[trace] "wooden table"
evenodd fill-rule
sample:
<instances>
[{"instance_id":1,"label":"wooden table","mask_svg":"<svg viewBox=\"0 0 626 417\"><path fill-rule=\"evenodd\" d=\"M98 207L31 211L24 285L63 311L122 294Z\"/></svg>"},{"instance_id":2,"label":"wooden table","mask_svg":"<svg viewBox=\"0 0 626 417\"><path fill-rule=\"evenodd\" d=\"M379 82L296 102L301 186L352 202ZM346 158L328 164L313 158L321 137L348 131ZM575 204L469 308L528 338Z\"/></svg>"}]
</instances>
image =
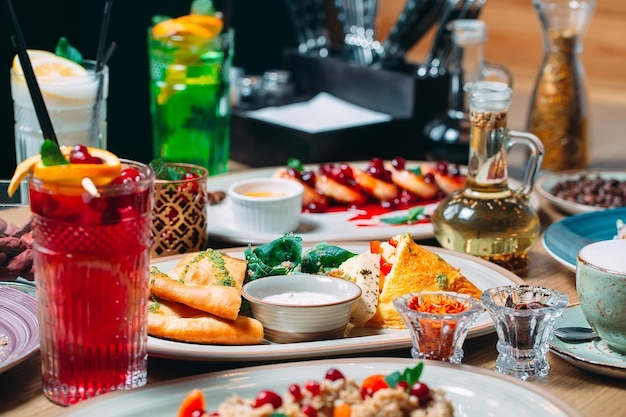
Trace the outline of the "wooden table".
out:
<instances>
[{"instance_id":1,"label":"wooden table","mask_svg":"<svg viewBox=\"0 0 626 417\"><path fill-rule=\"evenodd\" d=\"M546 381L520 382L537 385L570 404L585 416L623 416L626 412L626 381L590 373L572 365L550 352L547 357L552 368ZM37 416L42 417L54 415L63 409L44 398L41 391L39 354L0 375L0 414L9 417ZM624 167L626 160L622 144L625 125L626 103L598 103L592 125L592 167ZM572 302L576 302L575 274L559 264L548 255L539 240L533 244L529 254L530 260L529 270L520 276L527 284L551 287L565 292ZM149 383L215 371L253 365L249 362L229 363L189 362L163 359L150 357L149 362ZM497 338L494 333L466 341L463 363L487 369L495 369L496 350L495 346ZM543 228L564 216L544 203L540 213ZM399 351L379 352L380 356L409 357L408 348ZM520 129L524 114L520 110L512 120L510 127ZM419 243L434 245L434 240ZM524 99L517 105L523 110ZM243 168L235 163L234 168ZM222 245L219 241L211 245Z\"/></svg>"}]
</instances>

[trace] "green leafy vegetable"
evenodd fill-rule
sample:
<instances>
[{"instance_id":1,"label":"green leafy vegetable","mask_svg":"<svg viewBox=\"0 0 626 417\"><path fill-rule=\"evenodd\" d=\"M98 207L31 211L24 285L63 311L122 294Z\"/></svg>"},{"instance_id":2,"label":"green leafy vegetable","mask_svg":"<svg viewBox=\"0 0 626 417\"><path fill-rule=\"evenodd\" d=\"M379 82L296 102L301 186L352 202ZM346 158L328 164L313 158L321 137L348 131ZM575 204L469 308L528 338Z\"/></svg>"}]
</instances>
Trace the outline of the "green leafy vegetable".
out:
<instances>
[{"instance_id":1,"label":"green leafy vegetable","mask_svg":"<svg viewBox=\"0 0 626 417\"><path fill-rule=\"evenodd\" d=\"M212 0L192 0L191 6L190 13L193 14L199 15L214 16L216 12Z\"/></svg>"},{"instance_id":2,"label":"green leafy vegetable","mask_svg":"<svg viewBox=\"0 0 626 417\"><path fill-rule=\"evenodd\" d=\"M287 162L287 167L294 169L298 171L302 171L305 169L304 168L300 160L296 158L289 158Z\"/></svg>"},{"instance_id":3,"label":"green leafy vegetable","mask_svg":"<svg viewBox=\"0 0 626 417\"><path fill-rule=\"evenodd\" d=\"M41 147L41 156L42 162L44 166L49 166L69 164L69 161L65 158L61 152L58 144L51 140L46 139Z\"/></svg>"},{"instance_id":4,"label":"green leafy vegetable","mask_svg":"<svg viewBox=\"0 0 626 417\"><path fill-rule=\"evenodd\" d=\"M288 233L283 236L275 240L264 245L258 246L253 251L249 245L244 254L248 264L248 279L252 280L271 275L285 275L291 273L298 272L301 264L302 256L302 238L291 233Z\"/></svg>"},{"instance_id":5,"label":"green leafy vegetable","mask_svg":"<svg viewBox=\"0 0 626 417\"><path fill-rule=\"evenodd\" d=\"M388 385L392 388L396 386L400 381L405 381L409 387L418 382L420 378L423 371L424 366L424 362L419 362L416 366L411 368L407 368L402 372L397 371L392 373L388 375L384 378Z\"/></svg>"},{"instance_id":6,"label":"green leafy vegetable","mask_svg":"<svg viewBox=\"0 0 626 417\"><path fill-rule=\"evenodd\" d=\"M55 54L68 59L79 64L82 64L83 60L82 54L74 47L73 47L65 37L60 37L55 49Z\"/></svg>"},{"instance_id":7,"label":"green leafy vegetable","mask_svg":"<svg viewBox=\"0 0 626 417\"><path fill-rule=\"evenodd\" d=\"M154 170L156 179L175 181L183 180L184 171L169 166L161 159L153 159L150 163L151 168Z\"/></svg>"},{"instance_id":8,"label":"green leafy vegetable","mask_svg":"<svg viewBox=\"0 0 626 417\"><path fill-rule=\"evenodd\" d=\"M415 221L424 214L424 206L417 206L412 208L408 211L407 215L390 217L382 218L380 220L385 223L390 224L401 224L410 223Z\"/></svg>"},{"instance_id":9,"label":"green leafy vegetable","mask_svg":"<svg viewBox=\"0 0 626 417\"><path fill-rule=\"evenodd\" d=\"M324 243L319 243L303 253L303 245L302 238L292 233L288 233L273 241L252 249L249 245L244 254L248 264L248 279L252 280L271 275L283 275L301 273L322 274L330 269L337 268L346 260L357 255L342 248Z\"/></svg>"},{"instance_id":10,"label":"green leafy vegetable","mask_svg":"<svg viewBox=\"0 0 626 417\"><path fill-rule=\"evenodd\" d=\"M352 257L356 256L356 254L339 247L330 245L326 243L318 243L303 255L302 259L301 272L305 273L318 274L323 273L331 269L339 267L344 261Z\"/></svg>"}]
</instances>

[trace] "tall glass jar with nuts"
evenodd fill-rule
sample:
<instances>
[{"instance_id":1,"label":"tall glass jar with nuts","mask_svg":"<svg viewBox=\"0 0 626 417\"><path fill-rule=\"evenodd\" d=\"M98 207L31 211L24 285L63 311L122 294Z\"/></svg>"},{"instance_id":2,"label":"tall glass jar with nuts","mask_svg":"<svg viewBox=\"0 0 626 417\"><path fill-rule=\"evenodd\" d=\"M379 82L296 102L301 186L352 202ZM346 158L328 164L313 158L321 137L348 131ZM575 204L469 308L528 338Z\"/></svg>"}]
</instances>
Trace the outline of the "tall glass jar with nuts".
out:
<instances>
[{"instance_id":1,"label":"tall glass jar with nuts","mask_svg":"<svg viewBox=\"0 0 626 417\"><path fill-rule=\"evenodd\" d=\"M531 100L527 126L528 131L536 135L542 140L546 152L542 168L551 171L585 168L588 163L588 114L582 64L580 57L582 49L582 36L595 8L595 0L570 1L566 0L534 0L533 4L539 16L543 32L544 42L544 58L536 82Z\"/></svg>"},{"instance_id":2,"label":"tall glass jar with nuts","mask_svg":"<svg viewBox=\"0 0 626 417\"><path fill-rule=\"evenodd\" d=\"M529 203L529 198L543 154L542 142L535 136L528 133L509 131L507 127L508 111L511 102L512 90L507 84L500 82L477 81L464 86L469 95L470 111L470 145L466 188L450 195L441 202L431 217L436 238L442 247L481 257L514 271L519 271L527 268L527 250L537 237L539 230L539 218ZM515 144L524 144L530 151L525 174L521 186L513 191L508 185L507 150Z\"/></svg>"}]
</instances>

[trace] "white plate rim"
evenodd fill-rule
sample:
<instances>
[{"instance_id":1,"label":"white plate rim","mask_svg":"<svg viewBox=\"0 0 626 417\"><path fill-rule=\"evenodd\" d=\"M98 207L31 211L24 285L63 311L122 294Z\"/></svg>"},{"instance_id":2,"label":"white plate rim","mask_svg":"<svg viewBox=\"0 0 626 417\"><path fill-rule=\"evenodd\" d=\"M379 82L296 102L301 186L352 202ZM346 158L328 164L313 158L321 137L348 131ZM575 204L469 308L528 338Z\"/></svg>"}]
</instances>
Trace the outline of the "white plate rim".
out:
<instances>
[{"instance_id":1,"label":"white plate rim","mask_svg":"<svg viewBox=\"0 0 626 417\"><path fill-rule=\"evenodd\" d=\"M356 211L351 214L347 212L324 213L320 214L303 213L300 229L295 232L302 237L304 242L311 243L324 241L369 240L384 239L389 236L404 233L409 233L417 240L434 238L434 231L431 223L422 223L411 225L389 225L366 227L353 226L346 223L347 219L354 215ZM227 196L220 204L207 206L207 226L209 235L215 239L236 244L263 244L281 236L277 234L260 233L243 230L237 227L232 218L232 212L229 200ZM225 192L232 183L238 180L260 177L270 177L277 169L285 167L272 167L256 168L211 176L208 180L208 190L212 192L220 190ZM407 168L412 168L423 165L436 165L431 161L411 161L406 161ZM536 194L531 193L531 204L536 211L540 209L540 200ZM363 168L367 166L368 161L347 161L353 166ZM426 214L431 214L436 208L438 203L424 205ZM519 187L520 182L514 179L509 179L509 185L513 188ZM306 164L305 169L316 169L320 164ZM459 165L460 170L465 174L466 166ZM384 216L391 216L393 212L389 212ZM396 214L403 213L399 210Z\"/></svg>"},{"instance_id":2,"label":"white plate rim","mask_svg":"<svg viewBox=\"0 0 626 417\"><path fill-rule=\"evenodd\" d=\"M264 360L268 361L326 357L336 355L373 352L408 348L412 345L408 330L392 329L366 329L375 334L332 340L294 343L288 344L268 344L240 346L203 345L174 341L148 336L148 355L170 359L201 361L249 361ZM440 254L452 264L459 267L464 271L477 269L489 277L489 282L494 282L494 285L523 285L524 281L518 276L502 267L477 257L441 248L422 245L424 248ZM483 312L476 323L471 327L467 338L473 338L494 332L493 322L487 313ZM365 242L352 242L332 243L357 253L366 251L368 247ZM174 265L184 254L155 259L152 265ZM241 256L245 248L218 249L233 256ZM356 332L364 332L367 330L359 329ZM480 279L488 280L481 274Z\"/></svg>"},{"instance_id":3,"label":"white plate rim","mask_svg":"<svg viewBox=\"0 0 626 417\"><path fill-rule=\"evenodd\" d=\"M23 333L20 335L23 337L18 339L18 344L14 346L12 351L4 362L0 362L0 374L9 370L23 362L35 354L39 349L39 338L37 313L37 301L33 296L23 291L8 285L0 285L0 306L13 314L12 318L20 322L15 324L19 324ZM2 320L6 320L5 316Z\"/></svg>"},{"instance_id":4,"label":"white plate rim","mask_svg":"<svg viewBox=\"0 0 626 417\"><path fill-rule=\"evenodd\" d=\"M337 367L347 376L359 380L373 373L400 371L416 364L415 359L367 357L365 358L331 359L253 366L186 377L155 383L127 392L119 391L95 398L62 410L57 417L108 416L117 410L129 415L145 415L145 404L149 403L154 410L158 409L165 415L173 415L188 392L194 388L201 388L209 405L220 401L234 391L243 396L252 396L262 389L273 389L285 391L287 385L294 382L305 383L305 378L320 379L328 368ZM581 413L564 401L539 386L521 382L513 377L497 373L491 370L463 364L457 365L435 361L425 361L422 379L425 383L445 389L455 406L455 416L462 410L464 416L471 417L483 416L497 407L504 411L513 405L524 408L526 415L537 417L563 416L572 417L582 417ZM487 393L494 396L489 399L480 400ZM469 406L463 401L465 397L474 403Z\"/></svg>"},{"instance_id":5,"label":"white plate rim","mask_svg":"<svg viewBox=\"0 0 626 417\"><path fill-rule=\"evenodd\" d=\"M626 170L612 169L579 169L577 170L570 170L554 173L541 175L535 182L535 187L537 194L557 208L569 214L576 214L606 210L605 208L570 202L555 196L550 192L550 188L559 181L570 179L576 179L583 175L590 176L600 175L602 178L611 179L626 180Z\"/></svg>"}]
</instances>

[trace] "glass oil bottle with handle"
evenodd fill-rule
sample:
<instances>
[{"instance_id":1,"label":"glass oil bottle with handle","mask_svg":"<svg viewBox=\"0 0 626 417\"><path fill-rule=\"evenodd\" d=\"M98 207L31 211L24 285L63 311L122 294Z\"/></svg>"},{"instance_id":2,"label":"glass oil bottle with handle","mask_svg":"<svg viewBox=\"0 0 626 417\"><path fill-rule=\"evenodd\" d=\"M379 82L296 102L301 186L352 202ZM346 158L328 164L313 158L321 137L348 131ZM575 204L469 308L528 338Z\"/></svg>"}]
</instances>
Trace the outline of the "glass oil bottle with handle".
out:
<instances>
[{"instance_id":1,"label":"glass oil bottle with handle","mask_svg":"<svg viewBox=\"0 0 626 417\"><path fill-rule=\"evenodd\" d=\"M503 82L512 87L513 77L511 73L505 66L486 62L484 55L484 47L487 40L487 26L483 21L475 19L458 19L449 23L453 45L450 56L442 55L433 57L434 65L446 65L446 61L450 59L450 81L448 107L442 114L428 123L424 129L424 136L427 142L427 159L434 160L444 160L454 163L463 164L467 163L469 144L469 133L470 129L468 105L463 85L469 82L482 80ZM449 49L443 49L442 54L450 53Z\"/></svg>"},{"instance_id":2,"label":"glass oil bottle with handle","mask_svg":"<svg viewBox=\"0 0 626 417\"><path fill-rule=\"evenodd\" d=\"M530 104L527 130L541 138L547 151L541 169L552 171L585 168L588 162L588 114L582 63L580 57L582 49L582 36L595 8L595 0L534 0L533 4L539 16L544 38L544 58L536 82Z\"/></svg>"},{"instance_id":3,"label":"glass oil bottle with handle","mask_svg":"<svg viewBox=\"0 0 626 417\"><path fill-rule=\"evenodd\" d=\"M539 217L528 202L543 155L543 145L536 136L523 132L509 131L507 127L508 112L511 102L512 90L506 83L485 81L466 84L465 89L469 95L471 129L467 178L465 188L446 197L435 210L431 218L436 238L442 247L484 258L513 271L521 271L527 267L527 251L539 234ZM525 145L530 150L522 185L516 190L511 190L508 183L507 152L510 147L517 144Z\"/></svg>"}]
</instances>

